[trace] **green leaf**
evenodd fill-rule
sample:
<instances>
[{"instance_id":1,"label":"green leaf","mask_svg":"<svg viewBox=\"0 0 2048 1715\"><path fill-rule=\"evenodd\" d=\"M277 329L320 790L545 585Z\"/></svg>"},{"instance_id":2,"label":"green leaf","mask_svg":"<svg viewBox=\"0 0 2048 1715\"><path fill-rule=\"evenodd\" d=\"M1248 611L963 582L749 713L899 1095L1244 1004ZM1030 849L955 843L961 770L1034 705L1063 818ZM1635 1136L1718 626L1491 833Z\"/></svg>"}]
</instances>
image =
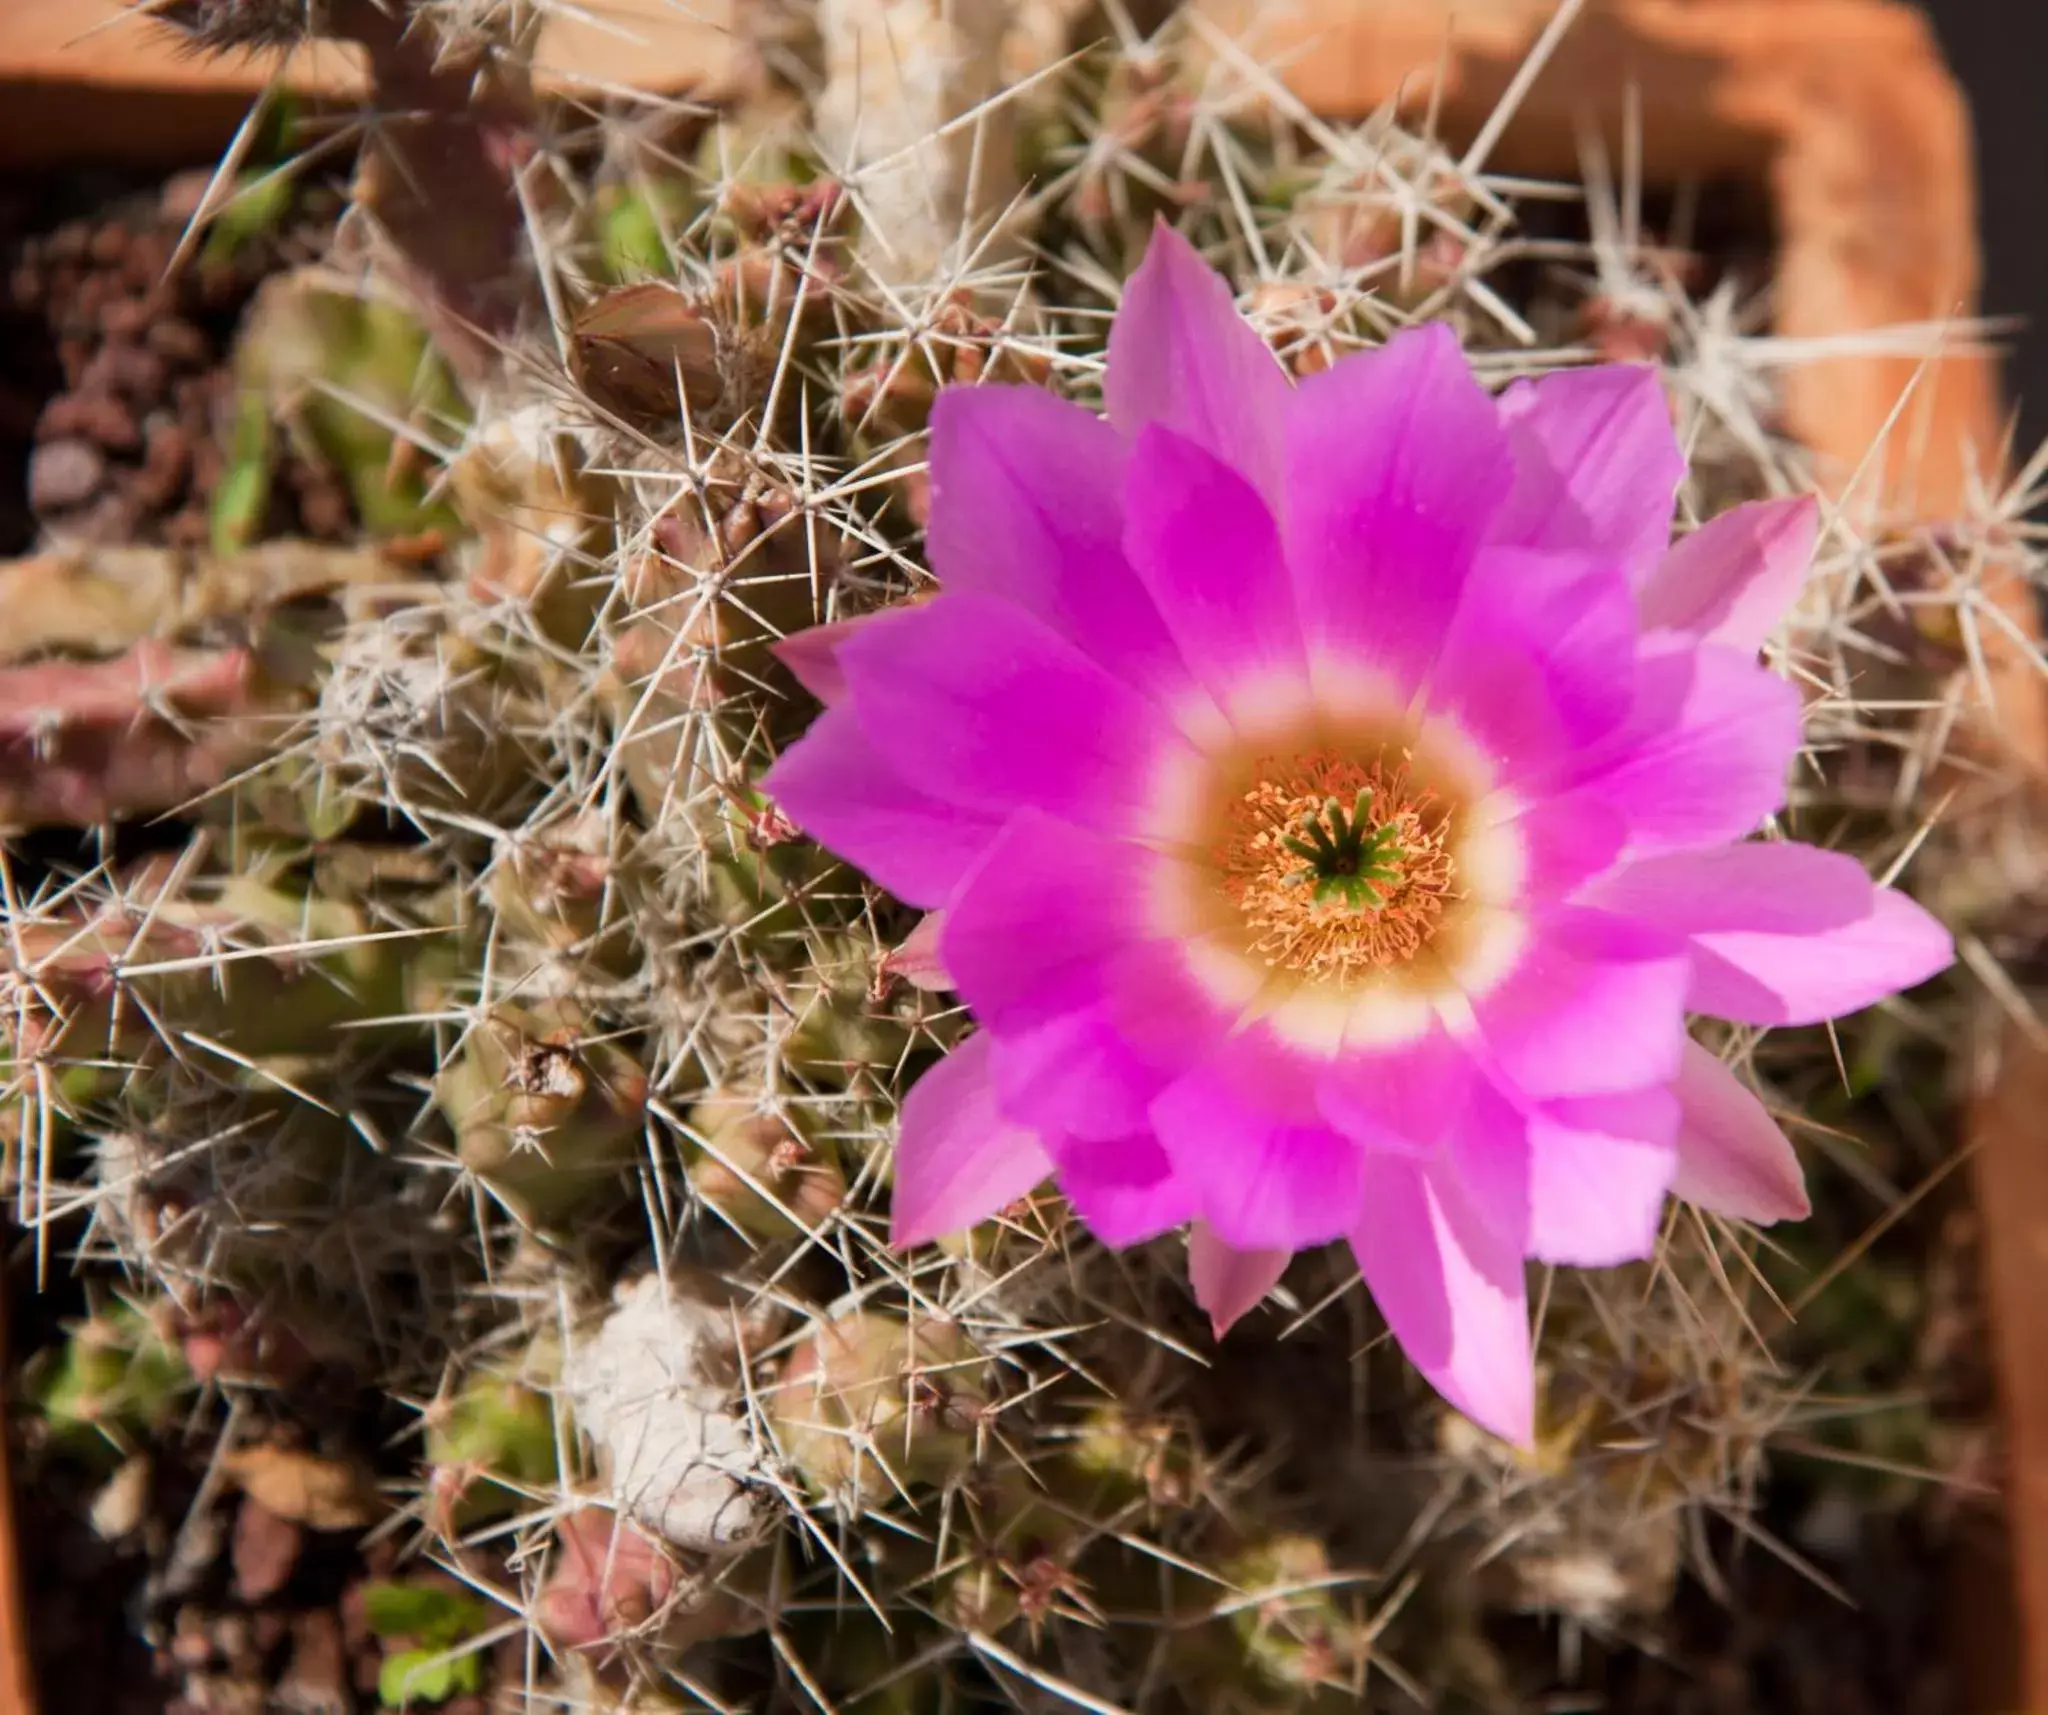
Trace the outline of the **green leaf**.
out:
<instances>
[{"instance_id":1,"label":"green leaf","mask_svg":"<svg viewBox=\"0 0 2048 1715\"><path fill-rule=\"evenodd\" d=\"M435 1661L438 1651L416 1649L388 1657L379 1672L379 1700L385 1707L400 1708L412 1704L444 1702L456 1693L455 1661Z\"/></svg>"},{"instance_id":2,"label":"green leaf","mask_svg":"<svg viewBox=\"0 0 2048 1715\"><path fill-rule=\"evenodd\" d=\"M488 1623L489 1609L476 1597L435 1585L420 1583L378 1582L364 1587L364 1616L372 1632L383 1638L412 1637L443 1650Z\"/></svg>"}]
</instances>

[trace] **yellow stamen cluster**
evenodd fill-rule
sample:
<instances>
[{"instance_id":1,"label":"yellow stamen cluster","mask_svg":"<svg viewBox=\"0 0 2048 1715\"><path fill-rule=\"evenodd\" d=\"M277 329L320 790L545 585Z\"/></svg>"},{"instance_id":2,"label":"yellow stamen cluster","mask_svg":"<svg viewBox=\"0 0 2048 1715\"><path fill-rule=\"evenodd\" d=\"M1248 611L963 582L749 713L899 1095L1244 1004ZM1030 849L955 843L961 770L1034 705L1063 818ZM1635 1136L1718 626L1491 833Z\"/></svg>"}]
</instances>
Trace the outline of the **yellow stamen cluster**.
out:
<instances>
[{"instance_id":1,"label":"yellow stamen cluster","mask_svg":"<svg viewBox=\"0 0 2048 1715\"><path fill-rule=\"evenodd\" d=\"M1411 960L1429 943L1453 894L1450 816L1433 791L1412 781L1407 753L1364 761L1327 749L1285 758L1263 758L1252 773L1255 783L1229 807L1225 837L1217 857L1226 893L1243 917L1250 952L1269 967L1293 972L1313 983L1343 984ZM1331 887L1332 834L1362 847L1373 864L1371 886Z\"/></svg>"}]
</instances>

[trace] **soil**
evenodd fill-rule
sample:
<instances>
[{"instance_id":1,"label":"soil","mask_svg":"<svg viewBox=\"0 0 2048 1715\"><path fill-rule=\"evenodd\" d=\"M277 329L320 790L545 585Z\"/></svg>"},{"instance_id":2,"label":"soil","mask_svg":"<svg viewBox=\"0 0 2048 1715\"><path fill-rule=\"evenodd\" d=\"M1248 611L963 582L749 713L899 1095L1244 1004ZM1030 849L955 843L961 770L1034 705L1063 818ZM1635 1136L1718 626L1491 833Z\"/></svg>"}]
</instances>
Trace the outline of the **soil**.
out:
<instances>
[{"instance_id":1,"label":"soil","mask_svg":"<svg viewBox=\"0 0 2048 1715\"><path fill-rule=\"evenodd\" d=\"M42 535L58 540L198 546L209 538L208 506L224 471L223 432L235 398L227 357L240 316L263 278L324 254L341 204L337 188L319 184L301 192L278 220L230 245L202 234L179 256L187 225L206 193L210 169L194 169L151 187L80 176L0 187L0 339L7 354L0 390L0 553L23 553ZM346 488L331 471L290 456L282 464L264 534L341 540L354 523Z\"/></svg>"}]
</instances>

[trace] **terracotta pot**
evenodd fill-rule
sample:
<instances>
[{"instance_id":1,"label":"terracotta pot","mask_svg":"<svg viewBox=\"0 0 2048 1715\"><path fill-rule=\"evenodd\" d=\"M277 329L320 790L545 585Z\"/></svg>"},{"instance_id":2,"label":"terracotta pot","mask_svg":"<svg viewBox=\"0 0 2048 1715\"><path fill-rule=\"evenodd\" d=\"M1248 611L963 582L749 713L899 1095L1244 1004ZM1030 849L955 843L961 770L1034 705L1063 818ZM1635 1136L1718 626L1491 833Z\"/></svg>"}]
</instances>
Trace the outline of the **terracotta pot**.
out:
<instances>
[{"instance_id":1,"label":"terracotta pot","mask_svg":"<svg viewBox=\"0 0 2048 1715\"><path fill-rule=\"evenodd\" d=\"M1494 165L1538 174L1576 174L1588 121L1615 139L1633 114L1651 182L1739 177L1767 185L1777 216L1776 333L1792 340L1967 315L1976 308L1979 260L1967 107L1918 12L1896 0L1588 0L1491 148ZM17 168L102 159L146 166L204 158L222 145L277 68L258 59L230 65L181 55L170 35L125 16L124 0L0 0L0 163ZM1439 132L1462 147L1481 133L1556 9L1556 0L1188 0L1213 25L1283 66L1291 91L1315 111L1355 119L1391 103L1418 117L1434 105ZM1869 516L1937 522L1963 508L1976 472L1996 478L2005 446L1991 359L1962 350L1933 362L1869 355L1811 361L1785 377L1785 420L1843 504ZM1976 1115L1978 1183L2010 1427L2017 1592L2027 1646L2027 1708L2048 1711L2048 1320L2036 1310L2048 1240L2048 1157L2034 1147L2033 1119L2048 1101L2048 1054L2018 1043ZM585 0L555 15L543 44L544 75L556 88L621 86L718 96L740 75L729 21L739 0ZM1986 627L1997 719L1978 736L2032 781L2048 779L2048 688L2024 650ZM25 1710L25 1652L9 1557L0 1552L0 1711ZM350 100L362 87L355 61L332 48L294 62L286 81L304 95ZM2025 638L2039 634L2030 593L2013 577L1985 587Z\"/></svg>"},{"instance_id":2,"label":"terracotta pot","mask_svg":"<svg viewBox=\"0 0 2048 1715\"><path fill-rule=\"evenodd\" d=\"M277 77L301 96L351 101L363 92L362 66L353 50L325 43L281 66L276 57L206 58L184 52L174 31L139 16L126 0L0 0L0 161L13 168L56 163L188 164L218 149L248 111L251 100ZM537 55L543 86L591 97L607 88L713 97L732 87L739 56L724 0L579 0L575 6L548 8ZM109 98L118 99L119 124L107 123Z\"/></svg>"}]
</instances>

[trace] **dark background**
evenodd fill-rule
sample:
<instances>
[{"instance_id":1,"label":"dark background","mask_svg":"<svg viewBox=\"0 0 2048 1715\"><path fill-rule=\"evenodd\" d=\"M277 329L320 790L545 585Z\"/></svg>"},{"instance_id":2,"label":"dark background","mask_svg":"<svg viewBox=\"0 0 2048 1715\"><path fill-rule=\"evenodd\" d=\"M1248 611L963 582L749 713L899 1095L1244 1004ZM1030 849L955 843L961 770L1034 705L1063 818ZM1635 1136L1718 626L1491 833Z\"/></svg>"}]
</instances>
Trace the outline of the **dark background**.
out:
<instances>
[{"instance_id":1,"label":"dark background","mask_svg":"<svg viewBox=\"0 0 2048 1715\"><path fill-rule=\"evenodd\" d=\"M2013 335L2005 375L2007 406L2018 408L2020 427L2014 453L2022 460L2048 435L2048 0L1924 0L1948 58L1969 95L1974 117L1979 180L1979 222L1985 253L1984 312L1992 316L2023 316L2029 324Z\"/></svg>"}]
</instances>

